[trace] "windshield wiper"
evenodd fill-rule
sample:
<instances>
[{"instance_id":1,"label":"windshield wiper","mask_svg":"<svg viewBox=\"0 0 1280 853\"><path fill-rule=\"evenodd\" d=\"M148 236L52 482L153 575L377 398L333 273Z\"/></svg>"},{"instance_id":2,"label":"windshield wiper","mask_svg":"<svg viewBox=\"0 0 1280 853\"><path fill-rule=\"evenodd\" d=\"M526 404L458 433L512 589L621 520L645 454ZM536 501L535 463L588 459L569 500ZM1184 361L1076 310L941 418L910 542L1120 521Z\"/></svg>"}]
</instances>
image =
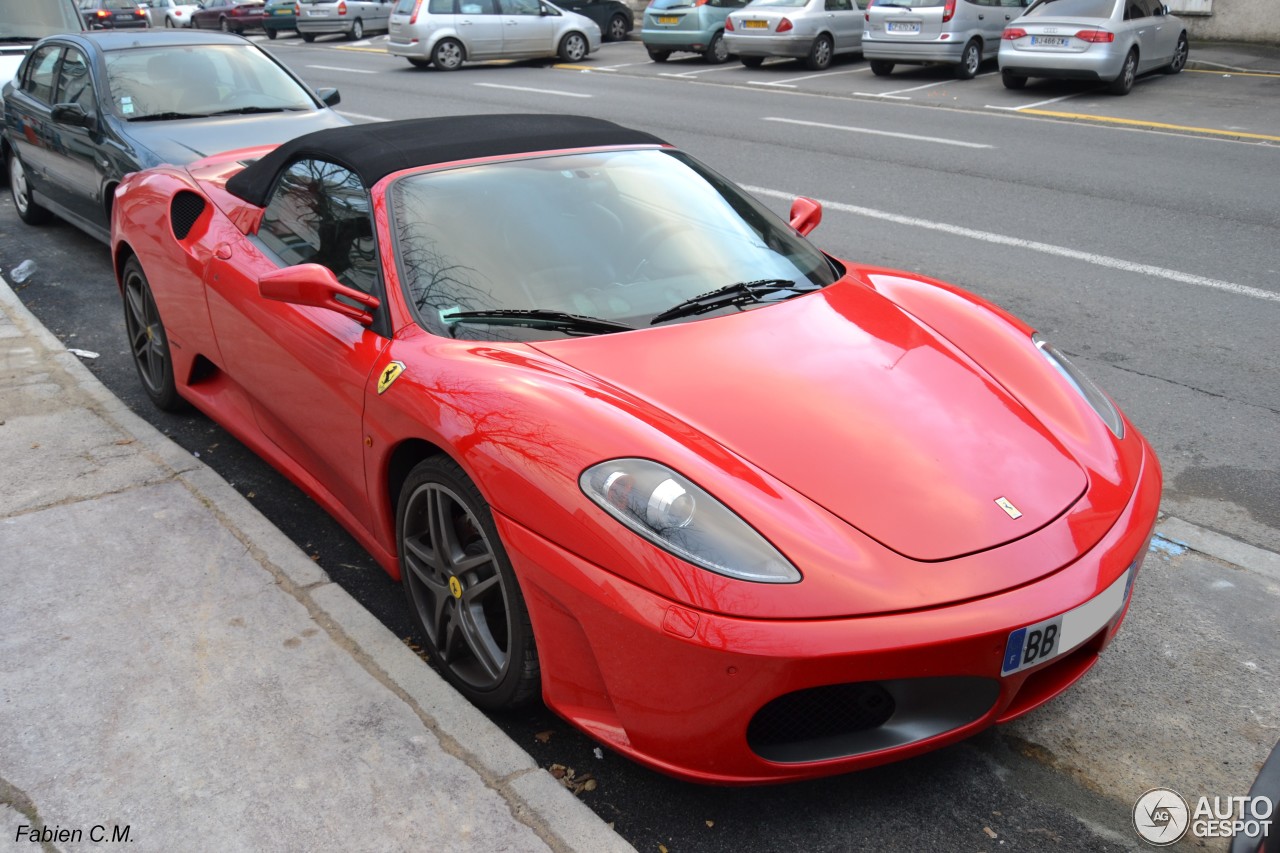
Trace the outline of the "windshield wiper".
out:
<instances>
[{"instance_id":1,"label":"windshield wiper","mask_svg":"<svg viewBox=\"0 0 1280 853\"><path fill-rule=\"evenodd\" d=\"M169 111L127 118L131 122L138 122L200 118L203 118L204 114L192 114Z\"/></svg>"},{"instance_id":2,"label":"windshield wiper","mask_svg":"<svg viewBox=\"0 0 1280 853\"><path fill-rule=\"evenodd\" d=\"M280 107L247 106L243 107L229 109L207 113L208 116L236 115L275 113L300 109L292 107L288 108Z\"/></svg>"},{"instance_id":3,"label":"windshield wiper","mask_svg":"<svg viewBox=\"0 0 1280 853\"><path fill-rule=\"evenodd\" d=\"M762 302L761 296L789 291L794 291L793 295L818 289L816 286L802 287L787 279L763 279L734 283L691 298L664 311L652 318L649 325L654 325L673 319L700 314L726 307Z\"/></svg>"},{"instance_id":4,"label":"windshield wiper","mask_svg":"<svg viewBox=\"0 0 1280 853\"><path fill-rule=\"evenodd\" d=\"M517 326L553 330L572 335L588 335L635 330L632 326L609 320L544 309L500 309L484 311L458 311L442 315L441 320L450 325L456 322L465 322L495 325Z\"/></svg>"}]
</instances>

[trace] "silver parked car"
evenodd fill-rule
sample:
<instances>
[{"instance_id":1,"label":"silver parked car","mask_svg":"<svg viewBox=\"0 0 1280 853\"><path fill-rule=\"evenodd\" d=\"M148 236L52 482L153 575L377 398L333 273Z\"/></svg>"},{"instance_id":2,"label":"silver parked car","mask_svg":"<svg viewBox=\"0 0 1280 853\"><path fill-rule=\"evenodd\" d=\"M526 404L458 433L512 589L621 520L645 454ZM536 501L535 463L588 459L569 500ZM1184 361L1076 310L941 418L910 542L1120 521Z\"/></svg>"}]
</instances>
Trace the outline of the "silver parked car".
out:
<instances>
[{"instance_id":1,"label":"silver parked car","mask_svg":"<svg viewBox=\"0 0 1280 853\"><path fill-rule=\"evenodd\" d=\"M997 57L1004 27L1020 15L1029 0L872 0L866 11L863 50L873 73L879 76L889 76L896 64L924 64L941 63L954 65L959 79L971 79L976 75L983 61Z\"/></svg>"},{"instance_id":2,"label":"silver parked car","mask_svg":"<svg viewBox=\"0 0 1280 853\"><path fill-rule=\"evenodd\" d=\"M754 0L743 9L730 13L726 21L723 39L728 52L738 56L743 65L756 68L769 56L803 59L809 68L819 70L827 68L836 54L857 53L862 49L863 33L863 11L867 0L838 0Z\"/></svg>"},{"instance_id":3,"label":"silver parked car","mask_svg":"<svg viewBox=\"0 0 1280 853\"><path fill-rule=\"evenodd\" d=\"M999 63L1005 87L1020 90L1030 77L1064 78L1106 82L1112 94L1128 94L1139 74L1158 69L1174 75L1182 70L1188 58L1188 36L1184 21L1170 14L1162 0L1036 0L1017 21L1005 29L999 51Z\"/></svg>"},{"instance_id":4,"label":"silver parked car","mask_svg":"<svg viewBox=\"0 0 1280 853\"><path fill-rule=\"evenodd\" d=\"M296 20L296 30L305 42L312 42L319 35L342 34L353 40L363 38L367 32L388 32L392 4L391 0L298 0Z\"/></svg>"},{"instance_id":5,"label":"silver parked car","mask_svg":"<svg viewBox=\"0 0 1280 853\"><path fill-rule=\"evenodd\" d=\"M141 4L145 9L151 27L180 28L191 28L191 14L201 7L196 3L183 3L178 0L146 0Z\"/></svg>"},{"instance_id":6,"label":"silver parked car","mask_svg":"<svg viewBox=\"0 0 1280 853\"><path fill-rule=\"evenodd\" d=\"M577 62L599 48L602 39L600 27L588 17L561 9L544 0L398 0L391 17L387 49L390 54L404 57L416 67L434 66L441 71L456 70L463 62L497 59L524 59L557 56L567 62Z\"/></svg>"}]
</instances>

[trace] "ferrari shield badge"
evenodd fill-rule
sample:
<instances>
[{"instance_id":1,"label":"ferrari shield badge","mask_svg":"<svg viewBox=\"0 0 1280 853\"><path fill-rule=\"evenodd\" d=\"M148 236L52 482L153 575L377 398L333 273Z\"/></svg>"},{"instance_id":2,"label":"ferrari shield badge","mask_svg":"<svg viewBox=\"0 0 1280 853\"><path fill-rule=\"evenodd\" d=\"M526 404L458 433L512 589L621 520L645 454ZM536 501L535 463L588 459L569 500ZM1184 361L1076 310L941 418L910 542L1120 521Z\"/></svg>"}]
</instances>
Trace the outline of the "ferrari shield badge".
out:
<instances>
[{"instance_id":1,"label":"ferrari shield badge","mask_svg":"<svg viewBox=\"0 0 1280 853\"><path fill-rule=\"evenodd\" d=\"M396 361L391 361L383 370L379 376L377 387L377 393L380 395L386 391L405 370L405 366L402 362Z\"/></svg>"},{"instance_id":2,"label":"ferrari shield badge","mask_svg":"<svg viewBox=\"0 0 1280 853\"><path fill-rule=\"evenodd\" d=\"M1023 514L1011 501L1004 497L999 497L994 501L998 506L1008 514L1011 519L1019 519Z\"/></svg>"}]
</instances>

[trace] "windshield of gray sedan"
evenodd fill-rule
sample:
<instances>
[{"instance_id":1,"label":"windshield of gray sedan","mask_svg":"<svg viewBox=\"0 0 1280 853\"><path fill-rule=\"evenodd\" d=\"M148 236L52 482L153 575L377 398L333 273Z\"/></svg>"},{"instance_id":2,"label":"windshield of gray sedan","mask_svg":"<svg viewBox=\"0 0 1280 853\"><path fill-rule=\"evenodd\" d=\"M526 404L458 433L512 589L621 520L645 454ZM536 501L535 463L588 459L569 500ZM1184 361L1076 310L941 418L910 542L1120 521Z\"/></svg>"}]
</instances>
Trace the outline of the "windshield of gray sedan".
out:
<instances>
[{"instance_id":1,"label":"windshield of gray sedan","mask_svg":"<svg viewBox=\"0 0 1280 853\"><path fill-rule=\"evenodd\" d=\"M308 93L280 67L252 45L203 45L130 48L106 52L107 79L113 110L130 121L170 118L201 117L216 114L310 110L317 108Z\"/></svg>"},{"instance_id":2,"label":"windshield of gray sedan","mask_svg":"<svg viewBox=\"0 0 1280 853\"><path fill-rule=\"evenodd\" d=\"M722 308L741 310L829 285L841 274L833 263L770 210L682 153L649 149L583 153L516 160L409 175L391 184L389 209L402 284L424 327L438 334L475 339L555 338L574 331L551 331L556 324L537 317L543 328L518 328L524 321L449 320L461 312L534 311L570 314L637 328L693 297L743 282L772 284Z\"/></svg>"}]
</instances>

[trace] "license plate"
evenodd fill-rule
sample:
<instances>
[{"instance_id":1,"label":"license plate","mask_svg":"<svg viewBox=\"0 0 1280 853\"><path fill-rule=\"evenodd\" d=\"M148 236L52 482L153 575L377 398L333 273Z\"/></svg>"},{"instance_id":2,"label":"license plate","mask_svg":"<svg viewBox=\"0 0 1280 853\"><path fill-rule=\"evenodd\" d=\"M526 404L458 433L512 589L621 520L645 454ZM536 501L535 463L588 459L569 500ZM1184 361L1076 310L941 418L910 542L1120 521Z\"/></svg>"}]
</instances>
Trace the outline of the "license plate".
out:
<instances>
[{"instance_id":1,"label":"license plate","mask_svg":"<svg viewBox=\"0 0 1280 853\"><path fill-rule=\"evenodd\" d=\"M658 24L665 25L676 25L680 22L680 18L677 16L660 16L656 19Z\"/></svg>"},{"instance_id":2,"label":"license plate","mask_svg":"<svg viewBox=\"0 0 1280 853\"><path fill-rule=\"evenodd\" d=\"M747 21L743 23L746 29L767 29L769 24L765 21Z\"/></svg>"},{"instance_id":3,"label":"license plate","mask_svg":"<svg viewBox=\"0 0 1280 853\"><path fill-rule=\"evenodd\" d=\"M890 22L886 24L886 32L919 33L921 29L920 23Z\"/></svg>"},{"instance_id":4,"label":"license plate","mask_svg":"<svg viewBox=\"0 0 1280 853\"><path fill-rule=\"evenodd\" d=\"M1135 569L1131 567L1107 589L1087 602L1063 614L1013 631L1008 638L1002 666L1002 676L1008 676L1053 659L1072 650L1087 641L1106 625L1124 606L1130 594Z\"/></svg>"},{"instance_id":5,"label":"license plate","mask_svg":"<svg viewBox=\"0 0 1280 853\"><path fill-rule=\"evenodd\" d=\"M1067 37L1039 36L1033 36L1030 43L1035 46L1041 46L1064 47L1069 43Z\"/></svg>"},{"instance_id":6,"label":"license plate","mask_svg":"<svg viewBox=\"0 0 1280 853\"><path fill-rule=\"evenodd\" d=\"M274 10L273 14L279 16L290 15L294 14L293 13L292 9L278 9Z\"/></svg>"},{"instance_id":7,"label":"license plate","mask_svg":"<svg viewBox=\"0 0 1280 853\"><path fill-rule=\"evenodd\" d=\"M310 10L306 12L306 16L313 17L328 17L328 10Z\"/></svg>"}]
</instances>

